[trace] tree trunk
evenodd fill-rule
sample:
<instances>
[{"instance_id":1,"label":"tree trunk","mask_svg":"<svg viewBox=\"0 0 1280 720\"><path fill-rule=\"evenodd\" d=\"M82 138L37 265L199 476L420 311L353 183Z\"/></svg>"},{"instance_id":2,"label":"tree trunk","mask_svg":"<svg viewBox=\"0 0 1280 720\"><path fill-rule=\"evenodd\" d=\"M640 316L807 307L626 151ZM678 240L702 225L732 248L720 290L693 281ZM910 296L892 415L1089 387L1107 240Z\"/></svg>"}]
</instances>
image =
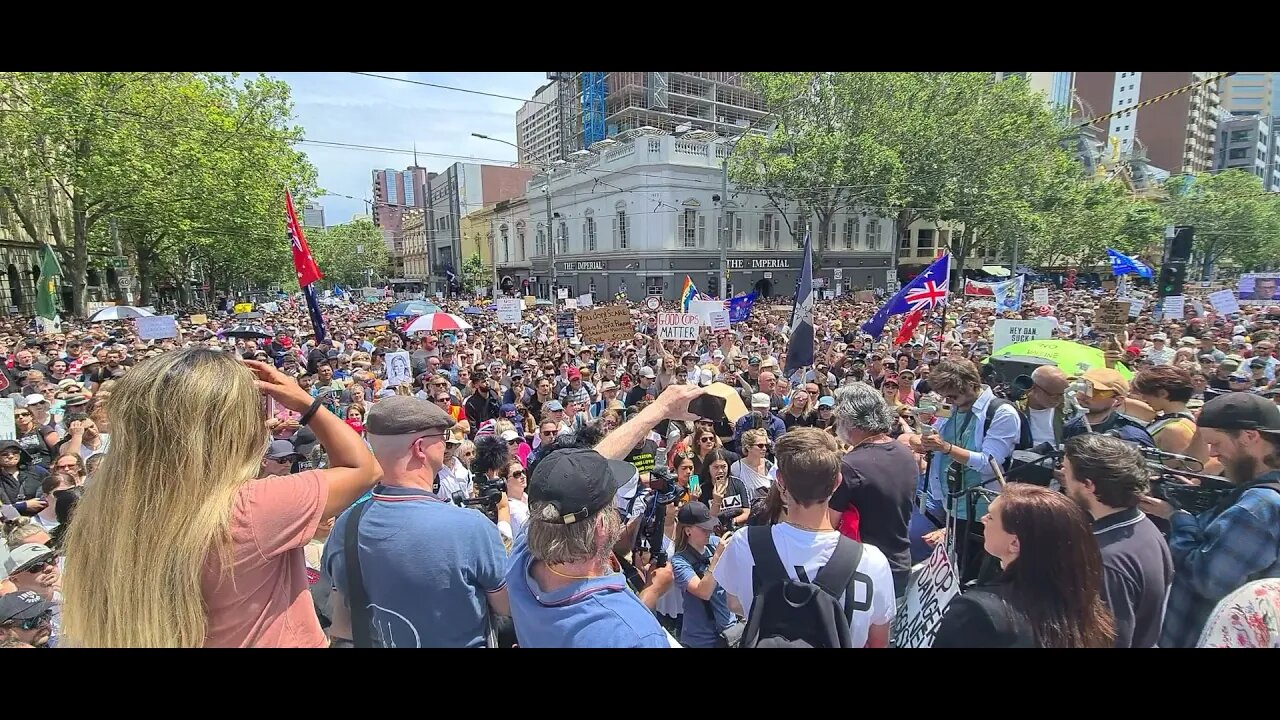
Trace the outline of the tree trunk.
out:
<instances>
[{"instance_id":1,"label":"tree trunk","mask_svg":"<svg viewBox=\"0 0 1280 720\"><path fill-rule=\"evenodd\" d=\"M136 255L138 268L139 303L144 306L152 305L151 299L153 282L152 276L153 268L148 248L143 245L135 244Z\"/></svg>"}]
</instances>

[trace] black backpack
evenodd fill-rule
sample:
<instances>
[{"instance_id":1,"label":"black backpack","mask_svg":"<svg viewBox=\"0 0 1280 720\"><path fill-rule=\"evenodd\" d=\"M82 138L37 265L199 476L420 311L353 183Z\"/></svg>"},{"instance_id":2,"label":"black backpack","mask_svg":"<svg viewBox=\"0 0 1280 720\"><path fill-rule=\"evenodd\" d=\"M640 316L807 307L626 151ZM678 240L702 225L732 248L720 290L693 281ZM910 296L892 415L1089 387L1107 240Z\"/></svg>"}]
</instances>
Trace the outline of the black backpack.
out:
<instances>
[{"instance_id":1,"label":"black backpack","mask_svg":"<svg viewBox=\"0 0 1280 720\"><path fill-rule=\"evenodd\" d=\"M862 557L862 544L842 535L831 557L812 581L790 579L774 545L770 526L752 526L747 529L747 538L754 562L752 577L754 598L739 647L838 648L853 648L850 627L854 610L869 608L870 595L862 606L854 599L854 586L859 576L856 571ZM840 596L845 596L845 607L841 607Z\"/></svg>"}]
</instances>

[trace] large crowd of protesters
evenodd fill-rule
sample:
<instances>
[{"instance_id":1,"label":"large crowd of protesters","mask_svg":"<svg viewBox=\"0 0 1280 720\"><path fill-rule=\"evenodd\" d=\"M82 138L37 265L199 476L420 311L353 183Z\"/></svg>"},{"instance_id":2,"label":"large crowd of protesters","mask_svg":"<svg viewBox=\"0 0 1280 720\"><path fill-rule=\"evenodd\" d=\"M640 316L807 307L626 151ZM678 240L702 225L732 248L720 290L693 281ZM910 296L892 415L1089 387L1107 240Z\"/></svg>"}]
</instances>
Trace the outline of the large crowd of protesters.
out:
<instances>
[{"instance_id":1,"label":"large crowd of protesters","mask_svg":"<svg viewBox=\"0 0 1280 720\"><path fill-rule=\"evenodd\" d=\"M789 372L790 301L759 300L747 320L694 341L658 341L656 313L630 302L631 338L605 343L557 329L556 308L529 304L518 324L503 324L479 301L437 300L469 329L405 334L410 317L385 317L391 302L350 298L328 305L320 342L299 297L275 299L259 337L244 337L227 301L198 324L179 314L176 337L143 341L131 321L87 323L68 320L52 335L19 318L0 322L0 356L15 429L0 445L4 540L0 545L0 647L630 647L895 646L916 577L941 547L962 586L933 627L933 647L1276 647L1280 601L1280 414L1276 376L1280 307L1245 306L1240 313L1161 320L1144 311L1118 333L1094 328L1095 312L1114 292L1050 286L1051 305L998 314L991 303L957 294L899 344L896 319L879 338L861 332L879 304L840 298L815 303L813 361ZM1105 362L1084 369L1049 363L1028 372L1019 390L990 371L995 319L1054 317L1053 337L1104 351ZM1061 452L1046 482L1021 481L1013 469L1015 453L1034 450ZM1202 487L1207 506L1193 506L1159 489L1174 481ZM778 599L813 590L791 618ZM409 355L407 379L388 362Z\"/></svg>"}]
</instances>

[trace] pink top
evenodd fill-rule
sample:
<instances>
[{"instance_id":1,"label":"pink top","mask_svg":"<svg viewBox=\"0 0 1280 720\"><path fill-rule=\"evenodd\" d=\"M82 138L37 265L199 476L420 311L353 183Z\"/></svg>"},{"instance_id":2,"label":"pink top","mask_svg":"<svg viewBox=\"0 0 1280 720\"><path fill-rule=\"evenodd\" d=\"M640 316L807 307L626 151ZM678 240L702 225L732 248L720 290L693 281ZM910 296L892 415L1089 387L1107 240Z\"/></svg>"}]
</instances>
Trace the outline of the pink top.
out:
<instances>
[{"instance_id":1,"label":"pink top","mask_svg":"<svg viewBox=\"0 0 1280 720\"><path fill-rule=\"evenodd\" d=\"M522 466L527 469L528 465L528 458L532 451L532 449L528 443L522 440L517 449L517 457Z\"/></svg>"},{"instance_id":2,"label":"pink top","mask_svg":"<svg viewBox=\"0 0 1280 720\"><path fill-rule=\"evenodd\" d=\"M236 492L230 521L233 567L229 577L222 579L216 550L207 559L202 583L208 615L207 647L327 647L310 595L303 550L316 533L327 498L327 486L315 469L296 474L250 480Z\"/></svg>"}]
</instances>

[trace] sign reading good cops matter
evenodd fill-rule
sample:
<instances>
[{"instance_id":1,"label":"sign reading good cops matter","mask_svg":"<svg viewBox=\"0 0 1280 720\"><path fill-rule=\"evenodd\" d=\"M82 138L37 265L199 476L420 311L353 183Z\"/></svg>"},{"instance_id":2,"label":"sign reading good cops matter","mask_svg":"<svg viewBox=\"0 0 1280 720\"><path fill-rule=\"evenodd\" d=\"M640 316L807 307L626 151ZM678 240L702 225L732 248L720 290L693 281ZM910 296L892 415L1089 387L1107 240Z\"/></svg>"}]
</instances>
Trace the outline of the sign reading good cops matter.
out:
<instances>
[{"instance_id":1,"label":"sign reading good cops matter","mask_svg":"<svg viewBox=\"0 0 1280 720\"><path fill-rule=\"evenodd\" d=\"M997 352L1006 346L1016 343L1034 340L1046 340L1052 338L1052 332L1057 322L1052 317L1026 320L999 319L995 321L993 331L993 352Z\"/></svg>"},{"instance_id":2,"label":"sign reading good cops matter","mask_svg":"<svg viewBox=\"0 0 1280 720\"><path fill-rule=\"evenodd\" d=\"M657 317L658 325L658 340L663 341L669 340L680 341L697 341L702 323L700 316L690 313L659 313Z\"/></svg>"}]
</instances>

